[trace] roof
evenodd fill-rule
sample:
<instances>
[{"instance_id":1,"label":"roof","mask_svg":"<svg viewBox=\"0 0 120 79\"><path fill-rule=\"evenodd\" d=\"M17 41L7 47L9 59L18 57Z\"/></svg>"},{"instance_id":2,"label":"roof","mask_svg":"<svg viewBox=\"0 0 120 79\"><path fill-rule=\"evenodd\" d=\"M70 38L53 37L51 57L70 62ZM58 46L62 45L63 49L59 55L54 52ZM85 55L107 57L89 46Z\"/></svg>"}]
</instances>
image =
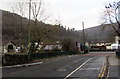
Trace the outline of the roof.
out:
<instances>
[{"instance_id":1,"label":"roof","mask_svg":"<svg viewBox=\"0 0 120 79\"><path fill-rule=\"evenodd\" d=\"M44 50L52 50L56 48L57 47L59 49L63 48L62 47L62 45L46 45L44 48Z\"/></svg>"},{"instance_id":2,"label":"roof","mask_svg":"<svg viewBox=\"0 0 120 79\"><path fill-rule=\"evenodd\" d=\"M3 40L2 44L4 45L8 45L6 44L11 43L15 45L16 46L20 46L21 45L19 41L15 41Z\"/></svg>"}]
</instances>

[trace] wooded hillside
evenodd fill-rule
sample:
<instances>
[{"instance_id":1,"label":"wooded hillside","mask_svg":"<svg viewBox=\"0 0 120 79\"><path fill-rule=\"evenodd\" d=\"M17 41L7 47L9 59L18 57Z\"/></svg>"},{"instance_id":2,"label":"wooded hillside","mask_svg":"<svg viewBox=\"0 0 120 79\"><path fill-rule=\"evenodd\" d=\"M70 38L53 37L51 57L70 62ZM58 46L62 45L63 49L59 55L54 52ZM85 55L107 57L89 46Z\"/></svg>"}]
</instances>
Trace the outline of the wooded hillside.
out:
<instances>
[{"instance_id":1,"label":"wooded hillside","mask_svg":"<svg viewBox=\"0 0 120 79\"><path fill-rule=\"evenodd\" d=\"M62 42L66 39L69 40L67 39L74 41L72 42L78 41L83 42L83 34L82 30L76 31L73 27L73 29L66 28L61 25L54 25L46 24L42 22L38 22L37 31L34 26L34 22L31 20L30 24L31 24L30 28L31 34L30 32L31 38L31 42L33 41L37 41L39 37L43 34L42 38L41 39L42 42L50 43L58 41ZM2 31L3 37L2 35L3 40L3 44L5 40L9 41L13 41L17 43L17 44L21 44L26 45L28 44L28 21L30 21L26 18L19 16L18 14L7 12L9 11L3 11L2 9ZM85 30L85 35L86 41L91 42L100 42L104 41L109 42L113 42L114 40L114 35L115 35L114 31L110 25L111 24L106 24L106 25L98 26L86 29ZM104 29L102 28L105 26L107 26ZM38 32L42 32L40 33L38 35ZM21 19L22 18L22 21Z\"/></svg>"},{"instance_id":2,"label":"wooded hillside","mask_svg":"<svg viewBox=\"0 0 120 79\"><path fill-rule=\"evenodd\" d=\"M28 31L30 26L30 33L31 32L30 34L31 38L31 42L33 41L37 41L38 38L42 36L42 39L41 40L42 42L46 42L50 43L58 41L63 41L65 39L70 39L74 41L79 41L79 37L78 39L79 34L78 31L73 30L75 29L67 29L61 25L54 25L46 24L42 22L38 22L38 26L36 26L38 27L34 27L34 23L31 19L30 25L29 27L28 25L28 21L30 21L26 18L22 17L22 23L21 20L21 16L18 15L14 13L11 13L7 11L2 11L2 25L3 29L2 27L3 37L3 41L7 40L9 41L13 41L17 43L17 44L21 42L19 41L22 41L22 44L27 44L28 42ZM37 31L41 32L41 35L40 33L38 34L37 35ZM36 28L38 29L36 30L35 28ZM43 37L42 35L44 33Z\"/></svg>"}]
</instances>

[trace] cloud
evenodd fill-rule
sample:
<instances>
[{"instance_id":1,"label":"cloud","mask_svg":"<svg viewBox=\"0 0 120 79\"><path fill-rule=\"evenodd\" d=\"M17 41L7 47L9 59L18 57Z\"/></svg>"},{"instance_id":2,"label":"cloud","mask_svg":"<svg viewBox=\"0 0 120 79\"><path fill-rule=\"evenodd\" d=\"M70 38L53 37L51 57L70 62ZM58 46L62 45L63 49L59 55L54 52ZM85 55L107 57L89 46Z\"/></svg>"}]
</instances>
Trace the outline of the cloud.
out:
<instances>
[{"instance_id":1,"label":"cloud","mask_svg":"<svg viewBox=\"0 0 120 79\"><path fill-rule=\"evenodd\" d=\"M81 26L81 22L84 21L86 22L86 27L88 27L86 28L91 27L96 25L99 18L98 19L99 11L99 10L101 6L101 4L95 4L100 2L100 0L95 0L91 1L85 0L52 0L51 3L53 7L52 10L56 18L57 15L61 16L63 25L65 25L72 28L73 27L75 27L77 29L81 29L80 26Z\"/></svg>"},{"instance_id":2,"label":"cloud","mask_svg":"<svg viewBox=\"0 0 120 79\"><path fill-rule=\"evenodd\" d=\"M55 19L59 20L59 19L61 20L62 18L62 25L66 25L68 27L74 28L73 27L77 29L82 29L81 22L84 21L85 23L85 27L87 28L99 25L100 13L102 13L101 10L102 12L105 4L110 2L114 2L115 0L44 0L42 1L46 1L44 2L48 4L46 5L45 5L48 9L46 10L50 13L52 13L52 18ZM1 1L6 2L10 2L17 1L15 0L2 0ZM4 7L6 6L1 6L1 8L3 8L7 10L9 8ZM16 0L18 1L24 1L24 0ZM30 0L26 0L25 1L29 1ZM116 0L116 1L120 1L118 0Z\"/></svg>"}]
</instances>

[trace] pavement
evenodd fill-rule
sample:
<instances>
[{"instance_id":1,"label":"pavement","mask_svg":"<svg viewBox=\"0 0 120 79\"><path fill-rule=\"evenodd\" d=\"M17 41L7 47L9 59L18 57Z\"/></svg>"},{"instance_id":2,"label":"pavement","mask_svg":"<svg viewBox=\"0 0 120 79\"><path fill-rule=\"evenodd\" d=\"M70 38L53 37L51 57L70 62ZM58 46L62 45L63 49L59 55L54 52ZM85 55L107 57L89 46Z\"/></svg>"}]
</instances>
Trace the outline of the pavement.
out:
<instances>
[{"instance_id":1,"label":"pavement","mask_svg":"<svg viewBox=\"0 0 120 79\"><path fill-rule=\"evenodd\" d=\"M76 77L78 77L78 79L96 79L98 77L98 73L99 74L101 69L103 65L104 60L105 62L105 57L104 56L102 57L96 57L90 60L83 66L70 76L71 77L73 77L73 79Z\"/></svg>"},{"instance_id":2,"label":"pavement","mask_svg":"<svg viewBox=\"0 0 120 79\"><path fill-rule=\"evenodd\" d=\"M108 75L108 79L120 79L120 60L115 54L113 55L112 55L108 57L109 63L109 68Z\"/></svg>"}]
</instances>

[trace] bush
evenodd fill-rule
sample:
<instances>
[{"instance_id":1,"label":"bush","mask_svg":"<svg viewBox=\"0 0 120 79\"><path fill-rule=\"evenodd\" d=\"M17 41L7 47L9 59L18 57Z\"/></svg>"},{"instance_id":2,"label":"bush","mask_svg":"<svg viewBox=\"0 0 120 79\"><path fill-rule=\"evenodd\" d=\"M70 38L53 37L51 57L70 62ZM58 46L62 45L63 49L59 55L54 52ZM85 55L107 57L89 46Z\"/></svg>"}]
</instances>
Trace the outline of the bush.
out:
<instances>
[{"instance_id":1,"label":"bush","mask_svg":"<svg viewBox=\"0 0 120 79\"><path fill-rule=\"evenodd\" d=\"M73 43L72 39L64 39L62 43L63 45L62 49L65 51L74 51L75 50L74 41Z\"/></svg>"}]
</instances>

